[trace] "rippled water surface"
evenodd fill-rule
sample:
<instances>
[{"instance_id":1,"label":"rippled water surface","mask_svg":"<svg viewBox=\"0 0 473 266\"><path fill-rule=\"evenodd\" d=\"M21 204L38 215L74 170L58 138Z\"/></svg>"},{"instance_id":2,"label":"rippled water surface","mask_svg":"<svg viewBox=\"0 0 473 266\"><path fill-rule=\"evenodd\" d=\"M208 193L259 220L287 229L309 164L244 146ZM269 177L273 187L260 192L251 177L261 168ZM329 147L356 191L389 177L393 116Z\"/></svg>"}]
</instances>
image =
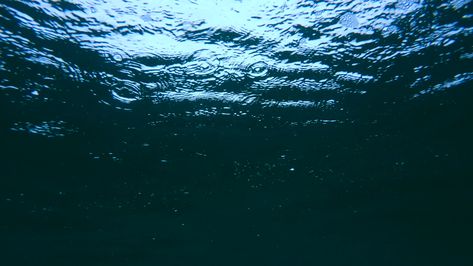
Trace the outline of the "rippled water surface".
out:
<instances>
[{"instance_id":1,"label":"rippled water surface","mask_svg":"<svg viewBox=\"0 0 473 266\"><path fill-rule=\"evenodd\" d=\"M2 142L0 204L4 214L0 227L9 242L2 248L12 255L8 258L25 266L40 260L49 265L108 265L466 265L472 261L465 243L473 234L468 224L472 217L472 157L473 16L471 0L436 1L420 0L311 1L297 0L82 0L0 0L0 125Z\"/></svg>"}]
</instances>

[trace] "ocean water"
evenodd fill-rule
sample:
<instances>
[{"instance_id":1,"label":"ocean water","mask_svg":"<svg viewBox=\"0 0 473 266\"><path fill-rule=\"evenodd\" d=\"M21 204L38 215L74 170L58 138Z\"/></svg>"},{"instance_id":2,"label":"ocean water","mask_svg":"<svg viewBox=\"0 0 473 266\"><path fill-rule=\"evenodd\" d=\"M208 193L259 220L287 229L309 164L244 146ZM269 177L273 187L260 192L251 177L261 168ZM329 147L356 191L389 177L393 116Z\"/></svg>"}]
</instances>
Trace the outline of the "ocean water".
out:
<instances>
[{"instance_id":1,"label":"ocean water","mask_svg":"<svg viewBox=\"0 0 473 266\"><path fill-rule=\"evenodd\" d=\"M418 0L332 0L328 1L300 0L1 0L0 5L0 247L1 265L337 265L472 265L471 241L473 234L473 3L469 0L440 1Z\"/></svg>"}]
</instances>

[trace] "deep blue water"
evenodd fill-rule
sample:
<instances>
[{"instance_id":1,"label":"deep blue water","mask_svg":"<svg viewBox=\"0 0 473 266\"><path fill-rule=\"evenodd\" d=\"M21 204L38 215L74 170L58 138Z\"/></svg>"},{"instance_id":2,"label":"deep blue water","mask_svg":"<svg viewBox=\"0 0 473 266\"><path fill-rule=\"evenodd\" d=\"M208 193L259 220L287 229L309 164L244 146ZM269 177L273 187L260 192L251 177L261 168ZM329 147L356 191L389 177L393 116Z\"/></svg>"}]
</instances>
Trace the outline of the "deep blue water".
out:
<instances>
[{"instance_id":1,"label":"deep blue water","mask_svg":"<svg viewBox=\"0 0 473 266\"><path fill-rule=\"evenodd\" d=\"M473 3L469 0L439 1L417 0L316 1L292 0L161 0L1 0L0 5L0 185L0 249L1 265L411 265L472 265L473 181Z\"/></svg>"}]
</instances>

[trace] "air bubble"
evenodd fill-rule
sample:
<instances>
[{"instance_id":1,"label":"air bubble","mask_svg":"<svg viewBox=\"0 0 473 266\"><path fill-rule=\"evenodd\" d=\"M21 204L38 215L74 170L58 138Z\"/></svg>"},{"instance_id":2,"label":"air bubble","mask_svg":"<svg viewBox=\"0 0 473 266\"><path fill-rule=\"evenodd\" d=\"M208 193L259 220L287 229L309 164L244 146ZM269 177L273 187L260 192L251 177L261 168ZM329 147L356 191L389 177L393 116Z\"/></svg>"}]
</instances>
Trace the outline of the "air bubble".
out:
<instances>
[{"instance_id":1,"label":"air bubble","mask_svg":"<svg viewBox=\"0 0 473 266\"><path fill-rule=\"evenodd\" d=\"M262 61L258 61L260 62L253 63L253 64L249 66L249 75L252 77L261 77L266 75L268 71L268 67L266 63Z\"/></svg>"},{"instance_id":2,"label":"air bubble","mask_svg":"<svg viewBox=\"0 0 473 266\"><path fill-rule=\"evenodd\" d=\"M121 62L123 59L121 55L117 54L115 54L114 56L113 54L113 59L118 62Z\"/></svg>"}]
</instances>

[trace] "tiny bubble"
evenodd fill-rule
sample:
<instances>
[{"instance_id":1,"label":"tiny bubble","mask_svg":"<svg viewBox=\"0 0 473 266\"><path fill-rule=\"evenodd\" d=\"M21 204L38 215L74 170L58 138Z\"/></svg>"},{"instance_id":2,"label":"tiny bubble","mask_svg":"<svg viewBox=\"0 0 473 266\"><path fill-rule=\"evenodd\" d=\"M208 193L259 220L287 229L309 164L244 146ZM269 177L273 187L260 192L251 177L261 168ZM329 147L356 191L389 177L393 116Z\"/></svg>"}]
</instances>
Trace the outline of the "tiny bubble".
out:
<instances>
[{"instance_id":1,"label":"tiny bubble","mask_svg":"<svg viewBox=\"0 0 473 266\"><path fill-rule=\"evenodd\" d=\"M122 60L122 56L118 54L114 54L116 55L113 55L113 59L118 62L121 62Z\"/></svg>"}]
</instances>

